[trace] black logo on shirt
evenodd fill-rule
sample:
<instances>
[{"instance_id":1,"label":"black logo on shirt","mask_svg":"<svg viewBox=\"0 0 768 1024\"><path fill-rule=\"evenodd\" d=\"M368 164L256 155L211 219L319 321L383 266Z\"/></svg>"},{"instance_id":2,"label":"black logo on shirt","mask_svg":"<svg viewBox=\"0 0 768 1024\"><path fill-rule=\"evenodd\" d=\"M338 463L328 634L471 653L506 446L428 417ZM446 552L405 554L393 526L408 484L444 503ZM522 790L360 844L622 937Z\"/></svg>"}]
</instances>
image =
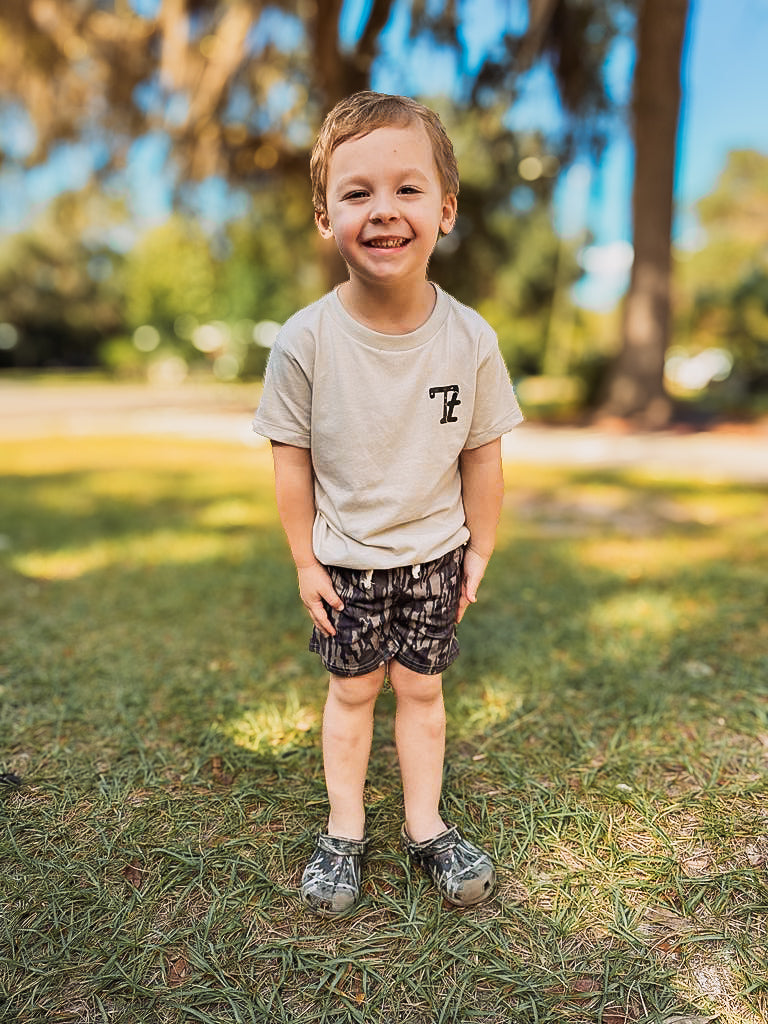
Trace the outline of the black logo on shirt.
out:
<instances>
[{"instance_id":1,"label":"black logo on shirt","mask_svg":"<svg viewBox=\"0 0 768 1024\"><path fill-rule=\"evenodd\" d=\"M461 404L459 397L459 385L454 384L443 386L429 388L429 395L430 399L434 399L438 394L442 394L443 398L443 406L442 417L439 423L458 422L458 417L454 415L454 410L457 405Z\"/></svg>"}]
</instances>

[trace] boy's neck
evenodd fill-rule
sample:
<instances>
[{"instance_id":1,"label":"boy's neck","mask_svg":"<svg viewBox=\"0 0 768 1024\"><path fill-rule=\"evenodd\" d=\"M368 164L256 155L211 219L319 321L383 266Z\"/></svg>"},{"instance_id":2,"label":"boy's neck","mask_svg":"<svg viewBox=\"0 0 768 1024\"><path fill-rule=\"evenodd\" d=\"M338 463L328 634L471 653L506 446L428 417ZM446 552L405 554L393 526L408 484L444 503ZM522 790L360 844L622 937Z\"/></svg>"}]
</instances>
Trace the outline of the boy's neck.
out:
<instances>
[{"instance_id":1,"label":"boy's neck","mask_svg":"<svg viewBox=\"0 0 768 1024\"><path fill-rule=\"evenodd\" d=\"M364 326L383 334L400 335L411 333L423 325L432 313L436 302L436 289L426 278L413 287L405 289L400 285L374 287L351 278L337 288L338 296L348 314Z\"/></svg>"}]
</instances>

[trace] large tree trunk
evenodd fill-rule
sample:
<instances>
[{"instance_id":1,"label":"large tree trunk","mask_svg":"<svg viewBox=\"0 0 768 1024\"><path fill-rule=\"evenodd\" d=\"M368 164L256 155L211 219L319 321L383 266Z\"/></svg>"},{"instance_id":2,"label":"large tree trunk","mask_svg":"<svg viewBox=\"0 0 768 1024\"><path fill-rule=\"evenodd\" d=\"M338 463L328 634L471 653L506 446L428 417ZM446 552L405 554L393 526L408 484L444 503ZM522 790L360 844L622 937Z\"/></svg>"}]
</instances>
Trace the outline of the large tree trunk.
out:
<instances>
[{"instance_id":1,"label":"large tree trunk","mask_svg":"<svg viewBox=\"0 0 768 1024\"><path fill-rule=\"evenodd\" d=\"M633 97L633 122L635 150L633 201L634 264L624 307L622 348L610 373L601 413L630 418L646 428L659 428L669 421L673 406L663 387L665 353L669 342L671 321L670 312L671 239L675 158L681 87L680 82L681 59L688 9L688 0L643 0L640 6Z\"/></svg>"}]
</instances>

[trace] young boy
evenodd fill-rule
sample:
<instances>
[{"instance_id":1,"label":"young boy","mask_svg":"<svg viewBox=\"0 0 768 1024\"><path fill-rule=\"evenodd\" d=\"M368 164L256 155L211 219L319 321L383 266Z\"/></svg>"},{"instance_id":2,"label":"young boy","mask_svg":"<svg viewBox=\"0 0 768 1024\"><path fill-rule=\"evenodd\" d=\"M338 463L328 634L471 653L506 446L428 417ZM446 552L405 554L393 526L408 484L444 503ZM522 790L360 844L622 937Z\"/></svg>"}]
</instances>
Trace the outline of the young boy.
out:
<instances>
[{"instance_id":1,"label":"young boy","mask_svg":"<svg viewBox=\"0 0 768 1024\"><path fill-rule=\"evenodd\" d=\"M300 595L315 626L310 644L331 674L321 737L331 815L302 877L302 899L319 914L333 917L350 911L360 895L362 857L366 847L363 793L372 739L374 704L387 676L396 695L395 737L404 792L403 847L453 905L468 906L489 897L496 879L491 859L439 815L446 727L441 674L459 653L454 628L475 598L493 548L503 492L500 437L523 420L493 332L478 314L452 299L427 279L427 263L439 237L452 231L457 213L458 173L452 146L436 113L408 98L362 91L339 103L327 116L312 153L311 170L316 223L322 238L335 240L350 275L336 290L293 316L282 328L271 354L254 429L272 441L278 509L297 570Z\"/></svg>"}]
</instances>

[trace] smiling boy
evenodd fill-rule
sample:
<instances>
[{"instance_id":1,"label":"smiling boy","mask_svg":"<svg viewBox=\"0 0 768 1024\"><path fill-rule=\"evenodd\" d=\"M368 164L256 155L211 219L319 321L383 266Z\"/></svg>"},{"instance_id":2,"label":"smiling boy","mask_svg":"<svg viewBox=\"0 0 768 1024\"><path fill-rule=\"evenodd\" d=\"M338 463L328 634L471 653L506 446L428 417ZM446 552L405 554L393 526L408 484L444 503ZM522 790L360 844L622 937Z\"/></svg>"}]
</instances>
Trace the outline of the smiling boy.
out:
<instances>
[{"instance_id":1,"label":"smiling boy","mask_svg":"<svg viewBox=\"0 0 768 1024\"><path fill-rule=\"evenodd\" d=\"M316 223L322 237L334 240L348 267L348 279L332 292L292 317L282 328L271 354L254 429L272 441L278 509L298 573L299 593L314 625L310 646L331 673L321 736L330 815L302 877L302 898L316 913L334 917L352 910L360 895L362 858L366 848L364 787L372 741L374 705L387 676L396 695L395 737L402 779L405 816L401 841L412 861L424 868L448 902L466 907L489 897L496 877L490 858L441 817L440 804L445 738L442 673L459 654L455 628L476 595L493 549L503 493L500 437L523 420L493 332L478 314L454 300L426 278L428 261L440 235L452 231L457 214L458 171L451 143L436 113L408 98L363 91L342 101L328 114L313 150L311 168Z\"/></svg>"}]
</instances>

